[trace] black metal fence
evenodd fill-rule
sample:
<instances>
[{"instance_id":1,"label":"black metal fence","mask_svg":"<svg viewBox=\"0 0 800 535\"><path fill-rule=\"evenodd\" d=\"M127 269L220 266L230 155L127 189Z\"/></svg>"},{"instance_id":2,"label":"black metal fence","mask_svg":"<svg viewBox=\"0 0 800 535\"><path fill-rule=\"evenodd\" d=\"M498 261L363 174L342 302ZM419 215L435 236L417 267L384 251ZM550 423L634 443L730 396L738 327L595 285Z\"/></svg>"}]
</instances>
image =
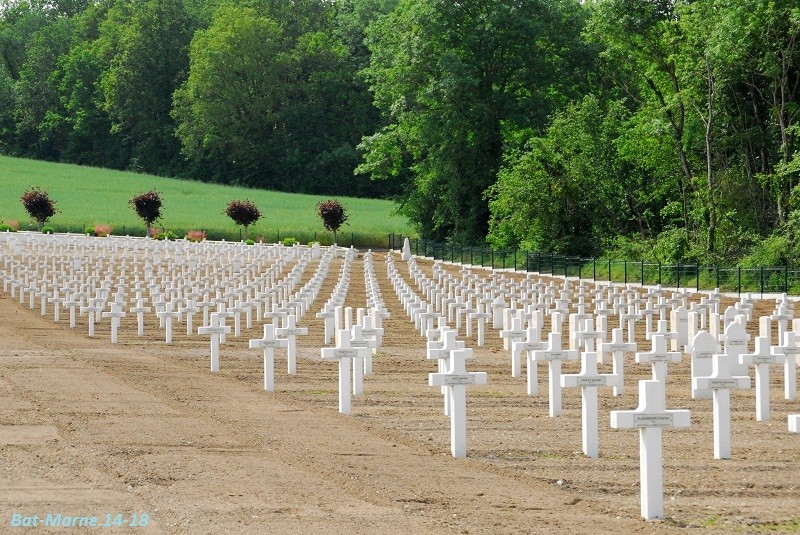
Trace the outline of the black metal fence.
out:
<instances>
[{"instance_id":1,"label":"black metal fence","mask_svg":"<svg viewBox=\"0 0 800 535\"><path fill-rule=\"evenodd\" d=\"M726 292L747 293L787 293L800 296L800 269L793 269L788 266L748 268L738 267L706 266L695 264L666 264L640 261L591 258L557 255L512 249L505 249L437 243L417 238L409 240L412 254L461 264L575 278L581 280L604 281L650 285L660 284L669 287L702 290L712 290L716 288ZM402 250L405 237L391 233L389 237L389 249Z\"/></svg>"}]
</instances>

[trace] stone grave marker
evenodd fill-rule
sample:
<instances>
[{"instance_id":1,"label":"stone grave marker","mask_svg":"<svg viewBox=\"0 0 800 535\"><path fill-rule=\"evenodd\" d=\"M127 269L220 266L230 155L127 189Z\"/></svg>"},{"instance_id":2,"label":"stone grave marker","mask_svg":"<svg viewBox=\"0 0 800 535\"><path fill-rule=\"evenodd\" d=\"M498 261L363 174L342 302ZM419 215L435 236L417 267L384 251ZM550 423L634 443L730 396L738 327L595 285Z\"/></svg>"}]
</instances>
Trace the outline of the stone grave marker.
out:
<instances>
[{"instance_id":1,"label":"stone grave marker","mask_svg":"<svg viewBox=\"0 0 800 535\"><path fill-rule=\"evenodd\" d=\"M753 353L739 355L739 363L747 366L752 364L755 368L756 421L770 421L769 371L769 365L780 364L784 361L784 355L772 353L770 341L767 337L758 336L755 341L755 349Z\"/></svg>"},{"instance_id":2,"label":"stone grave marker","mask_svg":"<svg viewBox=\"0 0 800 535\"><path fill-rule=\"evenodd\" d=\"M449 369L443 373L429 373L429 386L444 386L448 388L450 401L451 437L451 451L454 458L465 458L467 450L466 423L466 385L487 385L487 376L485 372L466 372L465 360L472 357L472 349L458 349L451 352Z\"/></svg>"},{"instance_id":3,"label":"stone grave marker","mask_svg":"<svg viewBox=\"0 0 800 535\"><path fill-rule=\"evenodd\" d=\"M548 339L548 347L543 350L532 351L532 359L537 362L542 361L548 362L549 394L549 417L556 417L560 415L562 411L562 400L561 365L562 361L567 360L576 360L578 357L578 350L562 349L561 344L561 333L555 332L549 334Z\"/></svg>"},{"instance_id":4,"label":"stone grave marker","mask_svg":"<svg viewBox=\"0 0 800 535\"><path fill-rule=\"evenodd\" d=\"M613 374L600 374L597 370L598 355L594 352L588 351L581 354L581 371L577 374L569 374L561 376L561 386L566 388L581 387L582 409L582 446L584 454L590 458L597 458L599 454L598 398L597 391L598 387L619 386L622 382L622 376Z\"/></svg>"},{"instance_id":5,"label":"stone grave marker","mask_svg":"<svg viewBox=\"0 0 800 535\"><path fill-rule=\"evenodd\" d=\"M667 377L668 367L668 363L673 362L679 362L682 356L681 352L672 352L667 350L667 344L663 335L655 334L651 334L652 349L648 352L638 352L635 356L636 363L651 363L652 367L653 379L659 381L665 382Z\"/></svg>"},{"instance_id":6,"label":"stone grave marker","mask_svg":"<svg viewBox=\"0 0 800 535\"><path fill-rule=\"evenodd\" d=\"M612 330L612 338L610 342L606 343L604 342L599 344L600 348L598 355L598 363L607 364L606 356L611 354L612 374L620 377L619 384L613 386L613 396L622 396L624 393L624 354L627 352L636 352L637 348L637 343L624 342L624 332L622 328L616 328Z\"/></svg>"},{"instance_id":7,"label":"stone grave marker","mask_svg":"<svg viewBox=\"0 0 800 535\"><path fill-rule=\"evenodd\" d=\"M713 370L709 376L693 377L693 390L705 391L709 390L713 392L714 448L714 459L731 459L731 428L730 405L730 394L732 389L750 389L750 376L732 376L731 371L731 364L734 360L728 355L716 353L713 357ZM711 334L703 332L712 340Z\"/></svg>"},{"instance_id":8,"label":"stone grave marker","mask_svg":"<svg viewBox=\"0 0 800 535\"><path fill-rule=\"evenodd\" d=\"M628 411L611 411L611 427L617 429L638 428L640 435L640 480L641 514L644 519L648 520L664 517L662 428L681 427L690 427L690 412L686 410L666 410L665 405L665 387L663 381L651 380L642 380L639 384L639 404L637 409Z\"/></svg>"},{"instance_id":9,"label":"stone grave marker","mask_svg":"<svg viewBox=\"0 0 800 535\"><path fill-rule=\"evenodd\" d=\"M222 338L226 333L230 333L231 328L222 324L219 313L215 312L210 314L210 325L198 327L198 335L210 335L210 348L211 372L219 372L219 349Z\"/></svg>"},{"instance_id":10,"label":"stone grave marker","mask_svg":"<svg viewBox=\"0 0 800 535\"><path fill-rule=\"evenodd\" d=\"M275 388L274 355L274 348L287 347L287 340L279 338L279 334L276 331L274 324L268 323L263 324L263 337L259 339L249 339L249 347L252 349L258 348L263 349L264 375L264 390L270 392L274 392Z\"/></svg>"}]
</instances>

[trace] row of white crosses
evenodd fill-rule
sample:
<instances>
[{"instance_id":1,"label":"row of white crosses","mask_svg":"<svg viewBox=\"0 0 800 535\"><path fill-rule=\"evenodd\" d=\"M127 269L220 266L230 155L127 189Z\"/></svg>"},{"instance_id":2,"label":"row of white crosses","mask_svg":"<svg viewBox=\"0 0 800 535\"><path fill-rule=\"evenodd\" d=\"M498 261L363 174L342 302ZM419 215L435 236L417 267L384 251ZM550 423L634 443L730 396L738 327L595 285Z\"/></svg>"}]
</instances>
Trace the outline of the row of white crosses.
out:
<instances>
[{"instance_id":1,"label":"row of white crosses","mask_svg":"<svg viewBox=\"0 0 800 535\"><path fill-rule=\"evenodd\" d=\"M613 329L611 342L600 341L600 355L595 355L589 347L582 353L582 374L560 377L562 386L615 386L615 395L622 395L622 365L624 352L636 351L633 323L644 318L646 336L652 343L651 351L635 353L637 363L651 363L654 380L640 383L640 408L626 413L617 411L612 418L613 427L640 427L642 436L642 513L647 519L663 515L662 462L660 428L689 426L689 411L665 411L664 386L667 379L668 363L679 361L681 352L667 350L670 344L676 349L686 346L693 359L693 391L714 392L714 458L730 458L729 392L731 388L749 387L750 379L746 374L749 363L756 367L756 411L758 421L769 418L768 375L769 364L781 363L789 352L792 361L785 368L786 397L790 400L796 380L795 357L799 351L793 332L786 330L792 317L787 298L783 297L772 316L761 319L762 336L756 340L754 353L746 354L747 338L743 325L751 315L752 299L748 296L719 316L719 293L715 291L688 312L685 307L687 294L682 294L672 304L661 298L657 309L652 302L633 297L626 311L619 297L614 298L614 310L620 310L620 325L628 327L628 341L624 340L623 329ZM539 326L534 309L527 333L523 332L520 315L505 313L512 325L501 331L501 336L512 341L512 376L519 377L519 352L542 343L519 340ZM590 456L596 456L596 422L596 389L583 388L583 451ZM577 313L570 315L570 343L575 344L587 340L602 339L587 322L585 330L577 329L575 325L588 317L580 307ZM550 416L560 414L560 391L559 387L560 360L552 360L550 366ZM560 347L560 332L551 332L548 350L532 351L532 360L551 358L575 358ZM713 357L714 368L708 377L699 377L695 360ZM611 356L615 372L602 378L596 372L597 359L604 363L606 354ZM551 311L554 325L562 323L557 315L568 310L568 297L562 293L562 301ZM784 341L782 346L770 347L770 320L778 321L778 339ZM732 355L718 354L718 340L725 340L731 348L742 347ZM744 367L744 376L730 374L727 365L738 357L737 364ZM657 314L662 318L668 312L674 331L667 330L667 320L658 319L658 330L652 330L652 319ZM796 432L800 415L789 415L789 430ZM604 323L606 306L601 302L597 309L602 314L596 318ZM531 385L531 368L529 364L529 393L536 390ZM716 336L697 329L709 326ZM415 272L411 272L415 280L425 279ZM688 344L690 331L694 336L693 344ZM421 288L430 289L427 281L420 284ZM723 336L720 326L729 329Z\"/></svg>"},{"instance_id":2,"label":"row of white crosses","mask_svg":"<svg viewBox=\"0 0 800 535\"><path fill-rule=\"evenodd\" d=\"M108 246L104 249L95 247L93 253L98 256L93 267L86 268L87 261L81 248L88 246L87 238L71 238L65 243L47 243L43 245L29 236L26 245L35 244L37 253L21 257L29 259L26 266L21 261L4 271L5 278L14 277L14 271L26 270L26 277L31 278L30 271L47 269L53 278L62 281L62 291L69 294L66 298L54 297L54 320L60 320L58 309L62 303L70 308L71 326L75 326L74 314L77 309L90 314L89 328L90 334L94 335L94 325L103 317L112 318L112 340L120 321L126 314L122 308L126 301L126 292L136 292L135 305L131 311L135 314L139 328L136 333L143 334L144 314L155 309L166 332L166 339L170 340L171 320L178 319L185 313L187 318L187 331L191 334L191 316L195 311L184 293L197 292L200 276L191 277L186 261L182 264L177 261L182 253L164 255L168 263L166 270L161 264L159 248L162 242L149 242L143 240L118 238L113 240L97 240ZM198 244L175 244L174 247L182 247L186 256L193 255L188 264L198 263L196 255L202 254L204 248ZM60 249L61 261L53 266L47 264L47 255L60 252L52 249ZM176 280L171 283L157 279L167 273ZM130 270L135 278L132 285L126 278L126 270ZM250 250L259 250L262 255L273 250L260 247ZM111 280L116 268L121 274L118 280ZM153 308L145 305L148 298L153 302ZM230 254L225 258L218 254L227 264ZM64 262L64 256L70 257L71 262ZM165 295L170 298L169 303L162 299ZM155 264L159 274L153 273ZM125 247L119 246L120 242L127 243ZM217 300L222 300L217 289ZM149 292L150 296L144 296L142 292ZM171 302L174 309L167 308ZM140 279L143 271L145 280Z\"/></svg>"},{"instance_id":3,"label":"row of white crosses","mask_svg":"<svg viewBox=\"0 0 800 535\"><path fill-rule=\"evenodd\" d=\"M157 242L135 238L117 238L105 240L75 236L43 237L39 235L23 235L13 245L15 256L4 253L0 272L6 287L18 287L17 280L31 280L48 276L65 285L65 291L78 284L82 290L72 311L81 306L90 314L89 329L93 336L95 323L101 318L111 318L111 342L116 342L120 320L126 316L123 308L129 295L135 292L133 312L138 325L137 334L142 335L145 314L155 310L163 326L167 343L172 342L172 323L184 314L187 321L187 336L192 334L192 314L205 303L204 312L216 305L216 316L205 324L200 333L212 335L212 369L219 370L219 344L230 331L224 323L224 317L234 317L236 335L240 331L241 314L246 314L249 329L254 308L259 319L267 306L284 308L280 334L287 337L287 346L294 348L294 337L305 332L294 324L291 312L298 319L314 299L325 277L326 261L321 261L317 276L292 296L310 257L319 256L319 248L250 247L238 244L214 243L193 244ZM279 279L280 272L296 259L296 264L283 279ZM293 367L293 348L289 349L289 367ZM196 302L198 294L206 294L207 301ZM81 304L88 295L94 295L85 306ZM54 320L59 321L58 309L54 307ZM125 278L127 273L135 279L131 282ZM145 306L148 299L154 304Z\"/></svg>"}]
</instances>

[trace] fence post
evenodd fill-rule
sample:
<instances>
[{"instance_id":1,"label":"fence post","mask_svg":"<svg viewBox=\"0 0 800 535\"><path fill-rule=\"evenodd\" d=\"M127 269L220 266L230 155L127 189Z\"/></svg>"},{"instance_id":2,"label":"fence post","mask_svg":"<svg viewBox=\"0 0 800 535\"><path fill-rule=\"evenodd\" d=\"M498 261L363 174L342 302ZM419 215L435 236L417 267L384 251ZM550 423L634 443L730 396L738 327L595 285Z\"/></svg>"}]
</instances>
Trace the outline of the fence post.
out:
<instances>
[{"instance_id":1,"label":"fence post","mask_svg":"<svg viewBox=\"0 0 800 535\"><path fill-rule=\"evenodd\" d=\"M716 283L715 288L719 288L720 286L719 269L719 265L715 266L716 276Z\"/></svg>"},{"instance_id":2,"label":"fence post","mask_svg":"<svg viewBox=\"0 0 800 535\"><path fill-rule=\"evenodd\" d=\"M517 249L515 246L514 253L514 270L516 273L517 269Z\"/></svg>"},{"instance_id":3,"label":"fence post","mask_svg":"<svg viewBox=\"0 0 800 535\"><path fill-rule=\"evenodd\" d=\"M596 282L596 257L593 257L593 281Z\"/></svg>"},{"instance_id":4,"label":"fence post","mask_svg":"<svg viewBox=\"0 0 800 535\"><path fill-rule=\"evenodd\" d=\"M681 265L679 262L677 265L677 289L680 289L681 275L681 270L680 272Z\"/></svg>"},{"instance_id":5,"label":"fence post","mask_svg":"<svg viewBox=\"0 0 800 535\"><path fill-rule=\"evenodd\" d=\"M696 263L696 292L699 292L699 263Z\"/></svg>"},{"instance_id":6,"label":"fence post","mask_svg":"<svg viewBox=\"0 0 800 535\"><path fill-rule=\"evenodd\" d=\"M580 258L578 260L578 276L580 282L582 279L582 264Z\"/></svg>"},{"instance_id":7,"label":"fence post","mask_svg":"<svg viewBox=\"0 0 800 535\"><path fill-rule=\"evenodd\" d=\"M660 260L658 260L658 285L661 285L662 283L662 268Z\"/></svg>"},{"instance_id":8,"label":"fence post","mask_svg":"<svg viewBox=\"0 0 800 535\"><path fill-rule=\"evenodd\" d=\"M492 247L490 247L490 253L491 265L491 269L493 269L495 268L494 255L494 251Z\"/></svg>"},{"instance_id":9,"label":"fence post","mask_svg":"<svg viewBox=\"0 0 800 535\"><path fill-rule=\"evenodd\" d=\"M760 268L760 293L762 294L762 298L763 298L764 288L764 268L762 265Z\"/></svg>"},{"instance_id":10,"label":"fence post","mask_svg":"<svg viewBox=\"0 0 800 535\"><path fill-rule=\"evenodd\" d=\"M784 293L788 294L788 261L785 266L784 275Z\"/></svg>"},{"instance_id":11,"label":"fence post","mask_svg":"<svg viewBox=\"0 0 800 535\"><path fill-rule=\"evenodd\" d=\"M611 260L609 257L608 262L608 278L609 282L612 282L611 269Z\"/></svg>"},{"instance_id":12,"label":"fence post","mask_svg":"<svg viewBox=\"0 0 800 535\"><path fill-rule=\"evenodd\" d=\"M564 274L565 280L568 276L568 259L565 254L564 256L563 254L564 272Z\"/></svg>"},{"instance_id":13,"label":"fence post","mask_svg":"<svg viewBox=\"0 0 800 535\"><path fill-rule=\"evenodd\" d=\"M627 285L627 260L624 260L624 284Z\"/></svg>"},{"instance_id":14,"label":"fence post","mask_svg":"<svg viewBox=\"0 0 800 535\"><path fill-rule=\"evenodd\" d=\"M644 272L644 260L642 260L641 263L641 283L643 287L645 285Z\"/></svg>"},{"instance_id":15,"label":"fence post","mask_svg":"<svg viewBox=\"0 0 800 535\"><path fill-rule=\"evenodd\" d=\"M739 266L737 267L738 273L738 284L737 282L738 293L740 296L741 292L741 266Z\"/></svg>"}]
</instances>

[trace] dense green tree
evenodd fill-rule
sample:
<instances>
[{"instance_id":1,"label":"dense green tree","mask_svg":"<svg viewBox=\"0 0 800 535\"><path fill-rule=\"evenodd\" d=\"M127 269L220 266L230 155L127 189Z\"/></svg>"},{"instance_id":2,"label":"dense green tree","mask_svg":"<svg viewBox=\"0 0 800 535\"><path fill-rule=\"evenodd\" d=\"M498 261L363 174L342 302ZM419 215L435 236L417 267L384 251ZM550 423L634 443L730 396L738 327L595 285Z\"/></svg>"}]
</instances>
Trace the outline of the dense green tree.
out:
<instances>
[{"instance_id":1,"label":"dense green tree","mask_svg":"<svg viewBox=\"0 0 800 535\"><path fill-rule=\"evenodd\" d=\"M129 153L129 168L158 173L171 174L177 171L180 145L175 136L175 124L170 115L173 94L186 76L188 69L188 49L196 24L185 8L182 0L148 0L133 4L130 17L125 24L116 27L119 37L117 47L108 67L101 75L100 84L103 90L104 106L112 121L112 132L120 134Z\"/></svg>"},{"instance_id":2,"label":"dense green tree","mask_svg":"<svg viewBox=\"0 0 800 535\"><path fill-rule=\"evenodd\" d=\"M455 3L443 0L402 0L391 14L376 20L367 31L372 60L366 71L377 104L389 118L389 124L377 133L364 139L365 160L359 170L381 179L403 178L403 170L409 170L414 182L407 185L404 209L425 237L440 239L450 238L471 243L482 241L488 229L488 203L481 196L495 182L507 137L519 130L544 127L548 113L562 101L561 90L574 84L571 68L578 43L567 40L580 34L582 22L578 5L568 2L476 0Z\"/></svg>"}]
</instances>

